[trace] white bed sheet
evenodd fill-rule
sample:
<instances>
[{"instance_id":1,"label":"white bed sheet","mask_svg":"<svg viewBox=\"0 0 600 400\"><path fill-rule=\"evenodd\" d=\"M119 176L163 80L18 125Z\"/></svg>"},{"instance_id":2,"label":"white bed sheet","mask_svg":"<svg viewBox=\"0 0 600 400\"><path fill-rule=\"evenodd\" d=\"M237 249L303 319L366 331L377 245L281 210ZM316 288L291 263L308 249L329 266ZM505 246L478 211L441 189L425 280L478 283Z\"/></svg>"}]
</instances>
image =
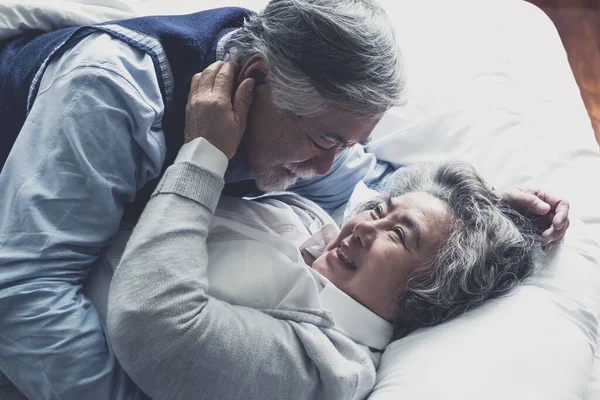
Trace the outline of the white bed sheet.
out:
<instances>
[{"instance_id":1,"label":"white bed sheet","mask_svg":"<svg viewBox=\"0 0 600 400\"><path fill-rule=\"evenodd\" d=\"M591 375L589 383L585 391L584 399L589 400L596 400L600 399L600 348L597 341L594 357Z\"/></svg>"}]
</instances>

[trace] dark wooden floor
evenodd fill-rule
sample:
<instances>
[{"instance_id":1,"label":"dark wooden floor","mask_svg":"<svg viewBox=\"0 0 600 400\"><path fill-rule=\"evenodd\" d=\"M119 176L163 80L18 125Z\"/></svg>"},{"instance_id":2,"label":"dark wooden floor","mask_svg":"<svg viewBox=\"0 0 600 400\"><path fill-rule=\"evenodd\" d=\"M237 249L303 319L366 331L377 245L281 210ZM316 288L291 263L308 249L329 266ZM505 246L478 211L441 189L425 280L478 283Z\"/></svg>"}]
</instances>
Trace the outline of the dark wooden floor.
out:
<instances>
[{"instance_id":1,"label":"dark wooden floor","mask_svg":"<svg viewBox=\"0 0 600 400\"><path fill-rule=\"evenodd\" d=\"M571 67L582 94L583 99L591 119L598 143L600 143L600 0L528 0L546 12L556 26L566 49Z\"/></svg>"}]
</instances>

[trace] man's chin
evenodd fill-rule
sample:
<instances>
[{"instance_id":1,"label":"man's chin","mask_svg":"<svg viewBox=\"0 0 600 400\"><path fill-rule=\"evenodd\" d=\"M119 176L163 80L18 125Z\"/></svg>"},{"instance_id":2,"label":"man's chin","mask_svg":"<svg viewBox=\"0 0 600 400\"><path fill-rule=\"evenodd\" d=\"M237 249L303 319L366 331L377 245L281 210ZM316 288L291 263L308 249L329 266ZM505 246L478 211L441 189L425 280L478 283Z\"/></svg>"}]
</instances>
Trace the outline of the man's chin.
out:
<instances>
[{"instance_id":1,"label":"man's chin","mask_svg":"<svg viewBox=\"0 0 600 400\"><path fill-rule=\"evenodd\" d=\"M285 168L280 166L276 166L271 168L266 168L255 172L256 185L258 189L264 192L282 191L294 185L298 178L291 172Z\"/></svg>"}]
</instances>

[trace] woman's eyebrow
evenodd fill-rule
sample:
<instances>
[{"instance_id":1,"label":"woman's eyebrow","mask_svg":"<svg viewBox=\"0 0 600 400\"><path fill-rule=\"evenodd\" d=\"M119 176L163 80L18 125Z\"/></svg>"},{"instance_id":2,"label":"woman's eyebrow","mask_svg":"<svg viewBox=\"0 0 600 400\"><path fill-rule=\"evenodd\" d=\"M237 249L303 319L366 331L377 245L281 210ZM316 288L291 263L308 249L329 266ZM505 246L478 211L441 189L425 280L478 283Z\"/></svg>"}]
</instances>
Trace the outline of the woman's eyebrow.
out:
<instances>
[{"instance_id":1,"label":"woman's eyebrow","mask_svg":"<svg viewBox=\"0 0 600 400\"><path fill-rule=\"evenodd\" d=\"M417 250L420 250L420 246L421 230L419 224L412 218L408 214L404 214L399 218L399 222L407 226L412 232L415 239ZM386 205L388 210L392 211L395 207L392 202L392 197L388 197L386 200Z\"/></svg>"}]
</instances>

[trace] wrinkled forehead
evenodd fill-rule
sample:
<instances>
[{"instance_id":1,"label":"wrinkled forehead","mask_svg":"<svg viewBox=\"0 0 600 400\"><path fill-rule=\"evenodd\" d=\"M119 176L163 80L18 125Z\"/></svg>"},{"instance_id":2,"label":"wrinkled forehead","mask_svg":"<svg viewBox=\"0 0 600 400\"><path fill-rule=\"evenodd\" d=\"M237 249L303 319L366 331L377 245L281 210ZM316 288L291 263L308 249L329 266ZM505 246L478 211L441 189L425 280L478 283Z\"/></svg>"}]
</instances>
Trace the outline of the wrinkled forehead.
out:
<instances>
[{"instance_id":1,"label":"wrinkled forehead","mask_svg":"<svg viewBox=\"0 0 600 400\"><path fill-rule=\"evenodd\" d=\"M388 201L393 218L399 222L414 226L419 229L421 238L431 242L438 242L449 234L449 229L452 219L452 212L446 202L428 193L422 192L412 192L396 197L392 198Z\"/></svg>"}]
</instances>

